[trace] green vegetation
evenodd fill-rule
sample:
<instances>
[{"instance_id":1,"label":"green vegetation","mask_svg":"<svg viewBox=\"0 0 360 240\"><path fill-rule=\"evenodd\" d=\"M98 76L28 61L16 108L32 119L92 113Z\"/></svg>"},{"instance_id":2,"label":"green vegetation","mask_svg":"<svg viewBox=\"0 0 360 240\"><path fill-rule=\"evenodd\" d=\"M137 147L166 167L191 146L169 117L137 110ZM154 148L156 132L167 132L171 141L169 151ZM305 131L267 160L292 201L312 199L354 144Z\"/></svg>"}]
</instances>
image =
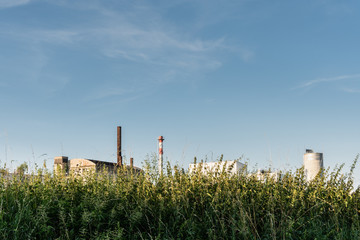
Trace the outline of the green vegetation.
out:
<instances>
[{"instance_id":1,"label":"green vegetation","mask_svg":"<svg viewBox=\"0 0 360 240\"><path fill-rule=\"evenodd\" d=\"M303 169L287 173L277 182L271 179L261 182L244 174L231 176L224 172L216 176L195 173L190 175L177 167L169 167L162 177L154 172L152 164L147 163L144 174L135 176L125 170L119 171L118 177L102 174L79 177L66 176L59 174L53 177L46 169L37 172L43 175L27 175L21 174L11 177L3 173L0 179L0 238L5 239L360 239L360 189L353 190L352 174L357 158L349 174L341 174L341 167L333 172L326 172L309 184L305 182Z\"/></svg>"}]
</instances>

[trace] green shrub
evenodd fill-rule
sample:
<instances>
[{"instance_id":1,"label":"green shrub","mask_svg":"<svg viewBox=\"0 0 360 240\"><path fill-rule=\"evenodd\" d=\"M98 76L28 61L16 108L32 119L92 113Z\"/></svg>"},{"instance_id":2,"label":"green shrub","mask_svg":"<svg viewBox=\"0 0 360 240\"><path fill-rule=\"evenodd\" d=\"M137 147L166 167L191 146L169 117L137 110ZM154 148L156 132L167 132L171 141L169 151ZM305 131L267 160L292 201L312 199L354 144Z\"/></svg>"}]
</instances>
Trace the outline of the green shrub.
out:
<instances>
[{"instance_id":1,"label":"green shrub","mask_svg":"<svg viewBox=\"0 0 360 240\"><path fill-rule=\"evenodd\" d=\"M5 239L360 239L360 221L359 217L360 199L360 189L353 190L352 173L356 160L348 175L341 174L341 167L331 173L327 171L310 183L305 182L303 169L285 173L278 182L271 179L261 182L243 173L232 175L223 172L217 176L186 173L177 166L173 168L169 167L165 174L160 176L148 162L144 174L134 175L124 169L118 171L117 177L106 174L91 174L81 177L59 175L53 176L46 170L40 171L43 175L27 175L21 174L10 177L3 174L0 180L0 238Z\"/></svg>"}]
</instances>

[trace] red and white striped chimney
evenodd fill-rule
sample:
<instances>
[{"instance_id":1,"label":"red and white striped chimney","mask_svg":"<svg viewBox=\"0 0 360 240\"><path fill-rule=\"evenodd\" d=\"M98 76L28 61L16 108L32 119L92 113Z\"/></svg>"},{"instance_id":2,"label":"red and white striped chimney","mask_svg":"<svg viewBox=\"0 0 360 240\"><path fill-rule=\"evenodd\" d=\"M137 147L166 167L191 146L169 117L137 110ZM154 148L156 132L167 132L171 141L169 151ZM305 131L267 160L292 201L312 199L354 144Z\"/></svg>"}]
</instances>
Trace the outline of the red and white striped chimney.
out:
<instances>
[{"instance_id":1,"label":"red and white striped chimney","mask_svg":"<svg viewBox=\"0 0 360 240\"><path fill-rule=\"evenodd\" d=\"M163 171L163 143L164 139L163 136L159 136L158 140L159 142L159 159L158 166L159 174L161 175Z\"/></svg>"}]
</instances>

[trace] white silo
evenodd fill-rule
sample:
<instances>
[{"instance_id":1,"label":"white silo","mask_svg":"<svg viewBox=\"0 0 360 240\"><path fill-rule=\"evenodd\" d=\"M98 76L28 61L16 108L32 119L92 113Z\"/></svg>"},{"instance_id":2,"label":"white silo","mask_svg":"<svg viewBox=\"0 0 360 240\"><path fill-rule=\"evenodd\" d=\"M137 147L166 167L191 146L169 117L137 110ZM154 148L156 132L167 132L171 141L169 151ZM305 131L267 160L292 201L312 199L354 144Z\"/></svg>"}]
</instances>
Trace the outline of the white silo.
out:
<instances>
[{"instance_id":1,"label":"white silo","mask_svg":"<svg viewBox=\"0 0 360 240\"><path fill-rule=\"evenodd\" d=\"M316 176L323 168L323 153L316 153L312 150L310 149L306 149L306 153L304 155L304 169L307 182L313 180Z\"/></svg>"}]
</instances>

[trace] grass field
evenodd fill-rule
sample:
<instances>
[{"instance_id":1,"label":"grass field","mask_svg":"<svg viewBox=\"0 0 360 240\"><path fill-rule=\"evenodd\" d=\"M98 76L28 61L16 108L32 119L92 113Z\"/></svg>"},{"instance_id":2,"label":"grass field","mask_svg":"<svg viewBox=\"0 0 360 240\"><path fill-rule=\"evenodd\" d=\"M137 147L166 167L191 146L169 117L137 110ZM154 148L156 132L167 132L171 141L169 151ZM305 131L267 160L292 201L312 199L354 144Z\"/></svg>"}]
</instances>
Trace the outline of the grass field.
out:
<instances>
[{"instance_id":1,"label":"grass field","mask_svg":"<svg viewBox=\"0 0 360 240\"><path fill-rule=\"evenodd\" d=\"M215 176L196 173L191 175L176 167L168 167L163 176L158 175L150 164L146 163L144 174L135 176L124 170L119 172L117 177L101 174L76 177L54 176L46 170L39 170L41 175L35 174L28 176L21 174L9 179L4 173L0 180L0 238L5 239L360 239L360 189L353 189L352 172L358 158L347 175L341 174L341 167L331 172L327 171L310 183L306 183L302 169L292 172L285 173L280 181L269 180L261 182L242 173L230 176L225 172Z\"/></svg>"}]
</instances>

